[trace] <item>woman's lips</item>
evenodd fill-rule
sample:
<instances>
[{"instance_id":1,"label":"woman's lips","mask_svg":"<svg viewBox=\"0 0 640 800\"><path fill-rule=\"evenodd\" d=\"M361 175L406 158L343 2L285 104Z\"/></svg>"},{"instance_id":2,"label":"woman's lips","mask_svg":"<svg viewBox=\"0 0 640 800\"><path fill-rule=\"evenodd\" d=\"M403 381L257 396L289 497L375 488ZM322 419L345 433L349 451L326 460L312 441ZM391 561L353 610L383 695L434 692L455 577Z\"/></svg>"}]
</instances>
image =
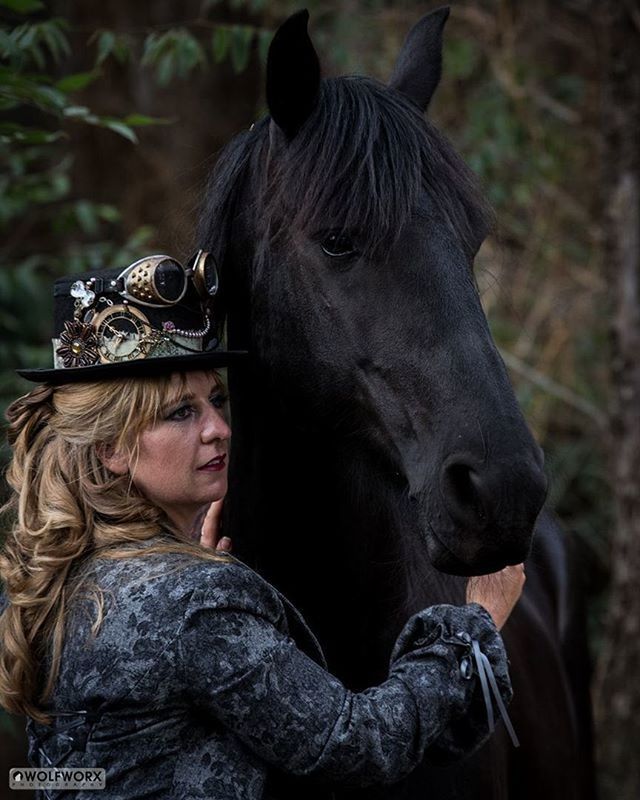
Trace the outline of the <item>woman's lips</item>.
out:
<instances>
[{"instance_id":1,"label":"woman's lips","mask_svg":"<svg viewBox=\"0 0 640 800\"><path fill-rule=\"evenodd\" d=\"M198 468L198 471L205 471L216 472L220 471L224 469L226 465L226 454L219 456L212 459L208 462L202 466Z\"/></svg>"}]
</instances>

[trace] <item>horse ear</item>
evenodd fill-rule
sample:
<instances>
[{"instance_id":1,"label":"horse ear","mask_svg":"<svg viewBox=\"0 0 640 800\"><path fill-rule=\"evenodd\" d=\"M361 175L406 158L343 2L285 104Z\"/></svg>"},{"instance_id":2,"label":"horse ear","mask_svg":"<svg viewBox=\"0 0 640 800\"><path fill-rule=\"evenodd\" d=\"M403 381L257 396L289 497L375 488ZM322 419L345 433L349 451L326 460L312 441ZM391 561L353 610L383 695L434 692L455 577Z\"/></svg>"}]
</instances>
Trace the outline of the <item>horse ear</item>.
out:
<instances>
[{"instance_id":1,"label":"horse ear","mask_svg":"<svg viewBox=\"0 0 640 800\"><path fill-rule=\"evenodd\" d=\"M316 105L320 81L320 67L318 57L307 32L307 26L309 15L306 9L292 15L278 28L270 45L267 62L267 76L266 95L268 107L272 118L289 140L295 136Z\"/></svg>"},{"instance_id":2,"label":"horse ear","mask_svg":"<svg viewBox=\"0 0 640 800\"><path fill-rule=\"evenodd\" d=\"M399 91L416 103L422 111L426 110L439 83L442 69L442 33L451 9L446 6L432 11L415 24L408 34L399 55L389 82L389 86Z\"/></svg>"}]
</instances>

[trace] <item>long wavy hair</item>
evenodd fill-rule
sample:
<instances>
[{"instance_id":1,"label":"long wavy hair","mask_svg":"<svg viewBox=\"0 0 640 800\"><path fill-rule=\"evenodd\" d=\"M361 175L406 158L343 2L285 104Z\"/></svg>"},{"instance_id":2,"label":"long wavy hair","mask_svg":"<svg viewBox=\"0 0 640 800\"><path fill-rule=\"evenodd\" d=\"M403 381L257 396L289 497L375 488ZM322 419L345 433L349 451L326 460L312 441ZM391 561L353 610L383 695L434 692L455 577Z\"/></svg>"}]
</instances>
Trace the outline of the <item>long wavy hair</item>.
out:
<instances>
[{"instance_id":1,"label":"long wavy hair","mask_svg":"<svg viewBox=\"0 0 640 800\"><path fill-rule=\"evenodd\" d=\"M224 560L224 554L208 551L175 528L165 514L138 491L128 475L116 476L105 467L100 457L102 447L124 448L135 460L139 434L158 420L160 412L176 395L170 376L154 378L39 386L10 405L5 414L9 423L7 437L13 455L5 477L13 492L1 512L11 515L11 526L0 559L0 575L9 603L0 617L0 704L12 713L21 713L47 725L51 720L41 708L50 696L59 671L66 609L82 584L80 565L91 557L124 558L141 554L140 543L162 533L160 541L144 547L143 553L183 553L210 560ZM97 586L89 587L98 608L93 631L98 630L103 614L102 596ZM41 675L46 655L52 660L48 675Z\"/></svg>"}]
</instances>

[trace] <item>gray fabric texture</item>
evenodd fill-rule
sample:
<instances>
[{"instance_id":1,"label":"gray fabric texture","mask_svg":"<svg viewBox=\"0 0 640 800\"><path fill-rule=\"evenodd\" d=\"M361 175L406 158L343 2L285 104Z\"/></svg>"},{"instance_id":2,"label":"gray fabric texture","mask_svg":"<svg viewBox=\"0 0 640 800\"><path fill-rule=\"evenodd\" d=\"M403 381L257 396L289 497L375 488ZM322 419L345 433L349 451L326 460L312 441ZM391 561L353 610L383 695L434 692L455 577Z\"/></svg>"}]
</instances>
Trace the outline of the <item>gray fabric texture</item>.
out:
<instances>
[{"instance_id":1,"label":"gray fabric texture","mask_svg":"<svg viewBox=\"0 0 640 800\"><path fill-rule=\"evenodd\" d=\"M60 673L50 706L56 716L52 727L28 722L31 765L105 767L108 787L99 797L112 799L165 798L228 800L264 800L269 794L267 779L271 769L309 777L327 790L315 796L331 797L331 785L389 783L403 778L424 756L437 763L462 757L478 748L488 737L486 714L477 677L463 678L459 665L469 648L456 637L466 631L489 658L505 703L512 698L504 645L488 612L479 605L429 607L410 618L398 638L391 657L388 679L380 685L354 694L327 671L321 649L297 610L267 582L236 559L216 563L182 555L146 554L123 560L97 559L83 572L104 591L105 618L96 636L90 631L96 609L88 591L79 594L69 611ZM50 796L95 800L95 792L60 793Z\"/></svg>"}]
</instances>

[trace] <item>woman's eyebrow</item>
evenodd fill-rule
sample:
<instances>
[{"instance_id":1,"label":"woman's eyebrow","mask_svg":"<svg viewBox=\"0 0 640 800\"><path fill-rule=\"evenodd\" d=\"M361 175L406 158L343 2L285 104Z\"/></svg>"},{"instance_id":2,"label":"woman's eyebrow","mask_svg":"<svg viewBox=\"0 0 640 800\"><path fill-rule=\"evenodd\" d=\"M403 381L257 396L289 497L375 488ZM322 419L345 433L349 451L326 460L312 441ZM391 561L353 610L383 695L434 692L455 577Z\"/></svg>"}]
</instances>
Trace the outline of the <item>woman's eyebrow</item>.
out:
<instances>
[{"instance_id":1,"label":"woman's eyebrow","mask_svg":"<svg viewBox=\"0 0 640 800\"><path fill-rule=\"evenodd\" d=\"M176 405L183 402L189 402L195 399L195 395L191 392L177 395L167 401L163 406L163 411L167 410Z\"/></svg>"},{"instance_id":2,"label":"woman's eyebrow","mask_svg":"<svg viewBox=\"0 0 640 800\"><path fill-rule=\"evenodd\" d=\"M192 392L188 392L186 393L177 395L170 399L163 407L164 409L168 409L176 404L184 402L192 402L197 396ZM225 389L218 382L214 382L209 390L208 395L212 395L217 392L223 391Z\"/></svg>"}]
</instances>

